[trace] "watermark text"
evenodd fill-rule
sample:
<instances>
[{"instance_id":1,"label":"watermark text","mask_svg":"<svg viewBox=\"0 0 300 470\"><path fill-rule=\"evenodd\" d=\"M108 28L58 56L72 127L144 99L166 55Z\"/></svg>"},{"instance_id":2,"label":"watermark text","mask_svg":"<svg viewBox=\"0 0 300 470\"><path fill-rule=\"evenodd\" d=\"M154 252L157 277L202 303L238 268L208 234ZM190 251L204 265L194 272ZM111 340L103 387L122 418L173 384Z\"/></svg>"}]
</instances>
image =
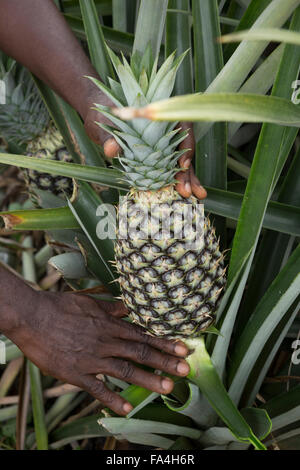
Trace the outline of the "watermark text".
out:
<instances>
[{"instance_id":1,"label":"watermark text","mask_svg":"<svg viewBox=\"0 0 300 470\"><path fill-rule=\"evenodd\" d=\"M297 105L300 104L300 80L294 80L296 81L292 82L292 86L291 86L294 91L293 91L291 100L292 100L293 103Z\"/></svg>"},{"instance_id":2,"label":"watermark text","mask_svg":"<svg viewBox=\"0 0 300 470\"><path fill-rule=\"evenodd\" d=\"M2 80L0 80L0 105L2 105L6 104L6 86L4 81Z\"/></svg>"},{"instance_id":3,"label":"watermark text","mask_svg":"<svg viewBox=\"0 0 300 470\"><path fill-rule=\"evenodd\" d=\"M6 364L6 346L4 342L0 340L0 364Z\"/></svg>"},{"instance_id":4,"label":"watermark text","mask_svg":"<svg viewBox=\"0 0 300 470\"><path fill-rule=\"evenodd\" d=\"M300 339L296 339L292 344L292 349L294 349L294 351L292 355L292 359L291 360L294 365L299 365L300 363Z\"/></svg>"}]
</instances>

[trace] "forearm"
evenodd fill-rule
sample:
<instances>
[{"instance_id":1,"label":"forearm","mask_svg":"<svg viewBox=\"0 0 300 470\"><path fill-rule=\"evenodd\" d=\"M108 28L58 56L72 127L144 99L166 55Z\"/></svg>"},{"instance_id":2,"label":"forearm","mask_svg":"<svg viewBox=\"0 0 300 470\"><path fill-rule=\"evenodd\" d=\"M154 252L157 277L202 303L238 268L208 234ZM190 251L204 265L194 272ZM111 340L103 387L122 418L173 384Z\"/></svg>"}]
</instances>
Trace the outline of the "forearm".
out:
<instances>
[{"instance_id":1,"label":"forearm","mask_svg":"<svg viewBox=\"0 0 300 470\"><path fill-rule=\"evenodd\" d=\"M0 264L0 332L9 337L11 332L12 332L21 325L30 308L34 308L34 303L36 295L35 291L24 282L8 270L4 265Z\"/></svg>"},{"instance_id":2,"label":"forearm","mask_svg":"<svg viewBox=\"0 0 300 470\"><path fill-rule=\"evenodd\" d=\"M24 65L53 89L79 112L84 119L92 103L90 102L94 93L94 86L84 75L98 76L96 72L80 45L52 0L0 0L0 49Z\"/></svg>"}]
</instances>

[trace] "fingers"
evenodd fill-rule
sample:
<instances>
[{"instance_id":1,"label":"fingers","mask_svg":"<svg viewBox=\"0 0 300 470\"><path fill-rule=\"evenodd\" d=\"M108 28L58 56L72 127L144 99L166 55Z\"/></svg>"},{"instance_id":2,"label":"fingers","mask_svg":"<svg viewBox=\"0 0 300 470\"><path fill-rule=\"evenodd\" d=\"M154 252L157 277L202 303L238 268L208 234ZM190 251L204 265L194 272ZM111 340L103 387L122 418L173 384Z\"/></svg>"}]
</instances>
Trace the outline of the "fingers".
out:
<instances>
[{"instance_id":1,"label":"fingers","mask_svg":"<svg viewBox=\"0 0 300 470\"><path fill-rule=\"evenodd\" d=\"M91 117L89 116L86 120L84 125L86 133L92 141L99 145L103 145L103 141L104 142L111 136L97 125L94 121L99 121L98 120L94 112Z\"/></svg>"},{"instance_id":2,"label":"fingers","mask_svg":"<svg viewBox=\"0 0 300 470\"><path fill-rule=\"evenodd\" d=\"M125 400L120 396L118 394L114 393L107 388L104 383L95 377L91 376L85 376L81 378L81 387L89 393L105 406L106 406L116 413L123 416L127 415L133 408L131 404Z\"/></svg>"},{"instance_id":3,"label":"fingers","mask_svg":"<svg viewBox=\"0 0 300 470\"><path fill-rule=\"evenodd\" d=\"M113 158L123 151L114 138L108 133L92 121L87 121L85 125L85 129L88 135L95 143L99 145L103 145L105 155L109 158ZM100 122L100 119L97 120Z\"/></svg>"},{"instance_id":4,"label":"fingers","mask_svg":"<svg viewBox=\"0 0 300 470\"><path fill-rule=\"evenodd\" d=\"M184 130L190 129L188 135L184 141L180 143L178 150L189 149L185 154L180 157L179 161L179 165L184 171L178 173L175 178L176 178L178 182L176 186L176 190L181 196L185 198L189 198L192 194L191 177L191 172L190 168L191 162L193 158L195 149L194 137L191 123L184 122L177 125Z\"/></svg>"},{"instance_id":5,"label":"fingers","mask_svg":"<svg viewBox=\"0 0 300 470\"><path fill-rule=\"evenodd\" d=\"M100 127L97 123L100 123L108 125L113 126L113 123L105 116L95 109L91 108L88 113L85 119L85 129L88 135L96 144L104 146L104 151L106 156L110 158L116 157L119 153L123 152L121 148L114 138L107 131Z\"/></svg>"},{"instance_id":6,"label":"fingers","mask_svg":"<svg viewBox=\"0 0 300 470\"><path fill-rule=\"evenodd\" d=\"M174 382L169 378L154 374L143 370L135 366L130 362L117 359L108 359L101 362L101 370L106 374L133 384L140 386L157 393L162 394L167 394L171 392L174 386Z\"/></svg>"},{"instance_id":7,"label":"fingers","mask_svg":"<svg viewBox=\"0 0 300 470\"><path fill-rule=\"evenodd\" d=\"M185 122L183 123L179 123L177 127L181 127L184 130L189 130L189 134L184 141L180 143L179 150L189 149L186 153L181 156L179 160L179 166L185 171L179 172L176 176L177 182L176 188L177 192L184 198L189 198L192 194L199 199L203 199L207 196L207 192L201 185L199 181L194 172L194 170L191 164L195 151L195 139L194 137L192 123Z\"/></svg>"},{"instance_id":8,"label":"fingers","mask_svg":"<svg viewBox=\"0 0 300 470\"><path fill-rule=\"evenodd\" d=\"M146 334L143 328L129 324L125 322L122 322L122 327L121 324L118 333L118 338L147 344L157 349L176 356L182 357L186 357L189 352L187 346L181 341L177 341L164 339L152 336Z\"/></svg>"},{"instance_id":9,"label":"fingers","mask_svg":"<svg viewBox=\"0 0 300 470\"><path fill-rule=\"evenodd\" d=\"M179 146L179 150L181 150L188 149L186 153L179 158L179 164L181 168L189 168L195 152L195 140L193 130L193 126L191 122L182 122L184 123L179 123L177 127L179 127L183 130L187 130L188 134L186 138L181 142Z\"/></svg>"},{"instance_id":10,"label":"fingers","mask_svg":"<svg viewBox=\"0 0 300 470\"><path fill-rule=\"evenodd\" d=\"M193 167L191 165L190 170L190 180L192 191L192 192L197 198L201 200L206 198L207 196L207 192L203 186L200 183L199 179L195 175Z\"/></svg>"},{"instance_id":11,"label":"fingers","mask_svg":"<svg viewBox=\"0 0 300 470\"><path fill-rule=\"evenodd\" d=\"M109 158L113 158L117 157L120 152L121 154L122 149L121 148L114 138L110 137L104 143L104 150L105 156Z\"/></svg>"},{"instance_id":12,"label":"fingers","mask_svg":"<svg viewBox=\"0 0 300 470\"><path fill-rule=\"evenodd\" d=\"M188 171L183 172L179 172L175 177L178 182L175 187L177 191L181 196L185 198L189 198L190 197L192 193L192 189L190 179L190 169L186 170Z\"/></svg>"},{"instance_id":13,"label":"fingers","mask_svg":"<svg viewBox=\"0 0 300 470\"><path fill-rule=\"evenodd\" d=\"M192 194L201 200L207 198L207 193L203 186L200 183L194 172L192 165L187 171L178 173L176 176L178 182L176 185L176 189L182 197L187 198L191 196Z\"/></svg>"},{"instance_id":14,"label":"fingers","mask_svg":"<svg viewBox=\"0 0 300 470\"><path fill-rule=\"evenodd\" d=\"M116 357L125 358L140 364L146 365L172 375L185 376L189 373L189 366L185 361L169 355L160 352L149 345L144 343L132 342L119 340L111 343L110 348L111 352L110 357Z\"/></svg>"}]
</instances>

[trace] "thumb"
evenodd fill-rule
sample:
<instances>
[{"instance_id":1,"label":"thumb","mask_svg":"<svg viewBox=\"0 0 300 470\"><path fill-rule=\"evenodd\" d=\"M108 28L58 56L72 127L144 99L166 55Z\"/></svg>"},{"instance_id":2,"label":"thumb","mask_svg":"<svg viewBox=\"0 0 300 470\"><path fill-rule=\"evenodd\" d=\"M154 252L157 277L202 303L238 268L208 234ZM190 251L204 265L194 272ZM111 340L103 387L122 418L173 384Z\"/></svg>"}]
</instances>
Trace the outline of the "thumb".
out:
<instances>
[{"instance_id":1,"label":"thumb","mask_svg":"<svg viewBox=\"0 0 300 470\"><path fill-rule=\"evenodd\" d=\"M105 155L109 158L113 158L117 156L122 150L121 148L114 138L106 131L99 126L96 122L101 122L104 124L113 125L110 121L100 113L91 108L85 120L84 126L87 134L90 138L93 141L97 144L103 146Z\"/></svg>"},{"instance_id":2,"label":"thumb","mask_svg":"<svg viewBox=\"0 0 300 470\"><path fill-rule=\"evenodd\" d=\"M120 152L121 152L121 148L114 138L113 137L109 137L104 143L104 150L105 156L109 158L113 158L117 157Z\"/></svg>"}]
</instances>

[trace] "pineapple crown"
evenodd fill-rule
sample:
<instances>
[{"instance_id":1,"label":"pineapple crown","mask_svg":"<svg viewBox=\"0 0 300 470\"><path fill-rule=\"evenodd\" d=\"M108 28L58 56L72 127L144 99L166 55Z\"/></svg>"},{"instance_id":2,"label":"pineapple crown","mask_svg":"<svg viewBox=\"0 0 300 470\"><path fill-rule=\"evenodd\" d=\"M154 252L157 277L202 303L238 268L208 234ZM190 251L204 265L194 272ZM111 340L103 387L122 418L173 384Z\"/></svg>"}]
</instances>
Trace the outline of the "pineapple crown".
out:
<instances>
[{"instance_id":1,"label":"pineapple crown","mask_svg":"<svg viewBox=\"0 0 300 470\"><path fill-rule=\"evenodd\" d=\"M176 127L177 123L161 122L153 122L146 119L134 119L125 122L117 117L109 107L97 104L95 108L110 120L119 129L100 123L96 123L103 129L112 134L123 150L123 155L119 157L124 177L132 187L141 190L156 190L174 183L174 175L178 172L177 161L186 150L176 151L177 146L187 137L187 131L182 132ZM89 77L103 93L105 93L118 108L130 106L141 107L155 101L169 98L173 90L177 71L186 53L175 59L175 52L170 55L158 70L158 57L154 61L150 44L143 56L136 52L131 56L130 65L122 54L122 61L109 49L109 54L118 77L119 82L109 78L109 88L95 78Z\"/></svg>"},{"instance_id":2,"label":"pineapple crown","mask_svg":"<svg viewBox=\"0 0 300 470\"><path fill-rule=\"evenodd\" d=\"M19 145L30 142L43 132L48 125L50 120L49 114L44 104L28 71L13 60L6 57L0 50L0 79L5 83L5 104L0 104L0 137L6 140Z\"/></svg>"}]
</instances>

